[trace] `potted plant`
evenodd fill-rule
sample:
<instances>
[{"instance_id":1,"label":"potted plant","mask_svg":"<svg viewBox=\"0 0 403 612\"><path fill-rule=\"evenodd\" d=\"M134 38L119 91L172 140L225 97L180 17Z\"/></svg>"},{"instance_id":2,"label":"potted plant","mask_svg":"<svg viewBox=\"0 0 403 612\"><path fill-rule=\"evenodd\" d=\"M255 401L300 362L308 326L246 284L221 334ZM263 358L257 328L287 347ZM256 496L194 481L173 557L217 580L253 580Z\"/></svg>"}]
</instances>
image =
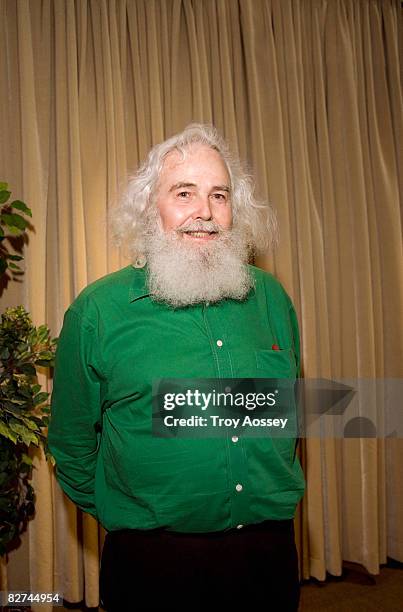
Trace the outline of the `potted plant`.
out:
<instances>
[{"instance_id":1,"label":"potted plant","mask_svg":"<svg viewBox=\"0 0 403 612\"><path fill-rule=\"evenodd\" d=\"M46 443L46 436L44 430L48 423L49 406L47 402L49 394L42 391L37 379L37 367L52 367L57 340L52 338L46 325L34 326L30 316L22 305L15 308L7 308L1 316L0 329L0 557L19 544L19 536L26 528L28 520L34 515L35 494L31 484L32 472L32 463L29 453L31 448L42 446L45 451L47 458L51 458ZM2 282L10 271L13 279L23 272L16 262L23 259L23 255L10 252L10 246L17 244L15 239L19 240L20 245L24 243L26 230L31 226L25 216L33 216L27 205L19 200L9 202L10 196L6 183L0 183L0 277Z\"/></svg>"}]
</instances>

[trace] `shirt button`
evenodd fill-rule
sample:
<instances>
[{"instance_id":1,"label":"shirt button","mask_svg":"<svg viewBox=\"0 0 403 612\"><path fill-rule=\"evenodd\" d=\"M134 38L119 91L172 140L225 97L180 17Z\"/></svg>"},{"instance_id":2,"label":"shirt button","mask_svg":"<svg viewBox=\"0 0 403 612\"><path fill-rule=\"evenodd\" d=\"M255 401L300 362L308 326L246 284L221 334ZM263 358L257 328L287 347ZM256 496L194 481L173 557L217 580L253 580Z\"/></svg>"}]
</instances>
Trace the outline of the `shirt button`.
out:
<instances>
[{"instance_id":1,"label":"shirt button","mask_svg":"<svg viewBox=\"0 0 403 612\"><path fill-rule=\"evenodd\" d=\"M238 492L241 492L243 490L243 486L241 484L237 484L236 487L235 487Z\"/></svg>"},{"instance_id":2,"label":"shirt button","mask_svg":"<svg viewBox=\"0 0 403 612\"><path fill-rule=\"evenodd\" d=\"M243 527L242 523L241 525L240 523L238 526L237 524L237 529L242 529Z\"/></svg>"},{"instance_id":3,"label":"shirt button","mask_svg":"<svg viewBox=\"0 0 403 612\"><path fill-rule=\"evenodd\" d=\"M232 440L235 444L238 440L239 439L238 436L234 436L233 435Z\"/></svg>"},{"instance_id":4,"label":"shirt button","mask_svg":"<svg viewBox=\"0 0 403 612\"><path fill-rule=\"evenodd\" d=\"M218 347L222 347L223 343L222 340L217 340L216 344L217 344Z\"/></svg>"}]
</instances>

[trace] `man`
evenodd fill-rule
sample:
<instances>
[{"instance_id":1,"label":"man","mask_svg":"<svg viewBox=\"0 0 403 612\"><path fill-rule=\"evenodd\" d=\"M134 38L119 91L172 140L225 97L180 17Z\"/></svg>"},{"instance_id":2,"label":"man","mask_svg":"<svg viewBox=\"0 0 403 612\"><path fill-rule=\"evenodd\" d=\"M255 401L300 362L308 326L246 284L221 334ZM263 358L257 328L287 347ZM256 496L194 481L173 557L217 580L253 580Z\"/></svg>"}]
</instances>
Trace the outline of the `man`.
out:
<instances>
[{"instance_id":1,"label":"man","mask_svg":"<svg viewBox=\"0 0 403 612\"><path fill-rule=\"evenodd\" d=\"M271 275L247 264L248 258L259 249L265 249L273 239L275 224L270 208L255 202L251 183L213 128L195 124L152 150L146 162L132 180L112 220L116 239L127 246L134 263L89 285L67 309L57 351L49 440L57 465L57 477L64 491L81 509L94 515L108 531L102 555L100 584L102 602L107 611L174 607L179 610L245 603L253 609L297 610L299 595L298 570L292 519L305 487L293 440L235 435L197 439L159 437L152 434L152 383L160 378L295 378L299 371L299 335L294 308L283 288Z\"/></svg>"}]
</instances>

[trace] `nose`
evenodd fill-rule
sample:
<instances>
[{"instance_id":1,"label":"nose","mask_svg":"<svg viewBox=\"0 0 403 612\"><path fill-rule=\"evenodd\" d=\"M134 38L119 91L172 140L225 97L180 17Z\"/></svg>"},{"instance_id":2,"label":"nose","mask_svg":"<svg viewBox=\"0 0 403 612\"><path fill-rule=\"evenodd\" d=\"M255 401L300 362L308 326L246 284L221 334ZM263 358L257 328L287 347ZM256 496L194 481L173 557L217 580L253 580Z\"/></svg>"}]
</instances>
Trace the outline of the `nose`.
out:
<instances>
[{"instance_id":1,"label":"nose","mask_svg":"<svg viewBox=\"0 0 403 612\"><path fill-rule=\"evenodd\" d=\"M195 206L192 218L195 219L211 220L212 218L211 204L210 200L208 196L202 196L200 195L195 202Z\"/></svg>"}]
</instances>

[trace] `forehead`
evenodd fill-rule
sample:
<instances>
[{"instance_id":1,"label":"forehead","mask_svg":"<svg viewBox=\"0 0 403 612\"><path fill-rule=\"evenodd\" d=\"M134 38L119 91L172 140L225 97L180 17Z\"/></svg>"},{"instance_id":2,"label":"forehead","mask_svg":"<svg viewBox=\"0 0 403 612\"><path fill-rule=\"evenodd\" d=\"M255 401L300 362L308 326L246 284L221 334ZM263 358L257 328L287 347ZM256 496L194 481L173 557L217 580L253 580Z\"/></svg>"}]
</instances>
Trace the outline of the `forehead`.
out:
<instances>
[{"instance_id":1,"label":"forehead","mask_svg":"<svg viewBox=\"0 0 403 612\"><path fill-rule=\"evenodd\" d=\"M197 183L201 181L212 181L216 184L224 183L229 185L229 174L225 163L219 152L205 145L190 145L184 149L184 156L179 150L174 150L167 154L164 161L160 175L159 183L161 184L172 181L188 179L192 178L192 182Z\"/></svg>"}]
</instances>

